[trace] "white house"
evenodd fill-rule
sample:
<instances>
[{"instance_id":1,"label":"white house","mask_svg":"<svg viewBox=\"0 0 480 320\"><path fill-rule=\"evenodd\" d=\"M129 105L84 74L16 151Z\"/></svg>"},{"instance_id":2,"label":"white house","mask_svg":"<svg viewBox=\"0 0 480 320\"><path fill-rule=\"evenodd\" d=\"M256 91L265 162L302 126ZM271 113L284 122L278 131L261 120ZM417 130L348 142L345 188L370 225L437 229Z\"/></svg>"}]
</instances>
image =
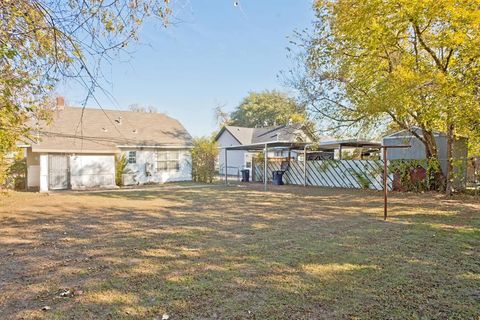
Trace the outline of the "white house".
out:
<instances>
[{"instance_id":1,"label":"white house","mask_svg":"<svg viewBox=\"0 0 480 320\"><path fill-rule=\"evenodd\" d=\"M122 179L126 185L191 180L191 175L189 149L191 148L191 136L177 120L160 113L149 113L82 108L63 107L63 99L57 99L57 107L50 123L43 122L37 124L37 130L32 133L31 141L20 146L26 149L27 171L27 185L29 189L37 189L43 192L51 190L96 188L108 188L115 187L115 155L124 154L128 160L127 170Z\"/></svg>"},{"instance_id":2,"label":"white house","mask_svg":"<svg viewBox=\"0 0 480 320\"><path fill-rule=\"evenodd\" d=\"M292 125L283 125L270 127L254 128L231 126L225 126L220 130L215 139L221 148L230 146L247 145L258 143L263 143L279 141L298 142L312 142L313 138L307 132L301 124L294 124ZM228 152L228 166L227 171L229 175L237 175L240 170L245 169L252 170L252 159L255 153L243 150L232 150ZM269 158L276 157L287 157L289 151L284 148L272 149L268 155ZM219 156L219 172L224 174L225 170L224 158L225 149L221 149ZM294 158L298 155L293 151L290 156Z\"/></svg>"}]
</instances>

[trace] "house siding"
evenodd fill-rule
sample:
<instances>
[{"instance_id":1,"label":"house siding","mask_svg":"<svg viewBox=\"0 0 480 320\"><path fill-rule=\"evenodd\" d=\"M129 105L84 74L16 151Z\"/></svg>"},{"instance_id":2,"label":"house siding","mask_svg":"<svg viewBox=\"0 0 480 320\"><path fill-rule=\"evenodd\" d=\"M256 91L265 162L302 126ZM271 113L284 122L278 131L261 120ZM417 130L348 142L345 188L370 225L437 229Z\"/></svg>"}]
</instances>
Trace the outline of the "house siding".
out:
<instances>
[{"instance_id":1,"label":"house siding","mask_svg":"<svg viewBox=\"0 0 480 320\"><path fill-rule=\"evenodd\" d=\"M248 151L238 150L229 150L227 154L228 158L227 159L228 170L227 171L229 175L237 175L239 170L243 169L245 166L245 155ZM220 147L236 146L240 144L228 130L224 130L224 132L218 137L217 141ZM221 149L219 155L219 173L224 175L225 171L225 149Z\"/></svg>"},{"instance_id":2,"label":"house siding","mask_svg":"<svg viewBox=\"0 0 480 320\"><path fill-rule=\"evenodd\" d=\"M96 188L115 188L115 154L68 154L69 172L69 185L72 190L78 190ZM188 149L175 150L180 152L180 170L176 170L157 172L156 161L156 150L129 149L121 151L127 156L128 151L136 151L137 156L137 160L135 164L127 164L127 170L129 173L124 175L125 185L143 184L150 183L161 183L177 181L191 181L191 176L190 153ZM38 189L42 192L49 192L49 159L50 153L41 153L27 152L28 187L33 190ZM147 163L152 164L152 175L147 175L146 168Z\"/></svg>"},{"instance_id":3,"label":"house siding","mask_svg":"<svg viewBox=\"0 0 480 320\"><path fill-rule=\"evenodd\" d=\"M29 148L25 150L26 161L27 167L27 188L30 189L38 189L40 186L40 155L37 153L32 153L31 148Z\"/></svg>"},{"instance_id":4,"label":"house siding","mask_svg":"<svg viewBox=\"0 0 480 320\"><path fill-rule=\"evenodd\" d=\"M49 174L48 176L49 167L48 162L49 164L48 158L48 154L44 153L45 154L40 154L40 182L40 192L48 192L49 188Z\"/></svg>"},{"instance_id":5,"label":"house siding","mask_svg":"<svg viewBox=\"0 0 480 320\"><path fill-rule=\"evenodd\" d=\"M136 151L136 163L128 163L122 180L124 185L129 185L153 183L161 183L179 181L192 181L191 172L191 158L189 149L176 149L171 151L179 151L179 156L180 166L179 170L161 171L157 171L157 151L160 151L155 149L147 150L138 148L140 149L122 149L122 153L128 160L128 152L132 151ZM147 171L147 165L151 167L150 175ZM167 149L162 149L160 150L164 151Z\"/></svg>"},{"instance_id":6,"label":"house siding","mask_svg":"<svg viewBox=\"0 0 480 320\"><path fill-rule=\"evenodd\" d=\"M115 162L114 155L72 155L69 160L70 162L70 181L71 189L100 188L110 188L115 187Z\"/></svg>"},{"instance_id":7,"label":"house siding","mask_svg":"<svg viewBox=\"0 0 480 320\"><path fill-rule=\"evenodd\" d=\"M71 190L78 190L90 188L110 188L115 187L115 162L113 154L103 155L84 155L86 154L76 155L71 154L66 156L68 157L69 169L69 182ZM52 153L37 153L29 151L27 154L27 162L28 188L32 190L39 189L40 192L47 192L50 190L49 181L49 157Z\"/></svg>"}]
</instances>

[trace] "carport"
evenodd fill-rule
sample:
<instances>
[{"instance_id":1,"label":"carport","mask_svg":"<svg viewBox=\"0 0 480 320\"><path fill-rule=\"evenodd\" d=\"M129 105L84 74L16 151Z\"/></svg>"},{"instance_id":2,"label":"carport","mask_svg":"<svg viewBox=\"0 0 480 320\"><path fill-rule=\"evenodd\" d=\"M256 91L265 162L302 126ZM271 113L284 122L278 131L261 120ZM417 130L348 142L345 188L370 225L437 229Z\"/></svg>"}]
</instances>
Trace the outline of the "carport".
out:
<instances>
[{"instance_id":1,"label":"carport","mask_svg":"<svg viewBox=\"0 0 480 320\"><path fill-rule=\"evenodd\" d=\"M269 148L282 148L290 150L303 150L303 185L307 186L307 151L308 147L313 145L312 143L298 142L276 141L277 142L261 143L223 147L225 151L224 159L225 163L225 185L228 185L228 175L227 171L228 163L228 150L258 151L263 150L264 154L264 190L267 191L268 187L267 166L268 168L268 152ZM336 147L340 149L343 147L369 147L383 149L383 165L384 163L383 173L388 172L387 163L387 149L394 148L409 148L411 145L380 146L376 143L364 141L360 141L345 141L326 143L320 143L320 149L327 147ZM383 177L384 205L384 219L387 219L388 202L387 197L388 192L387 181L387 175L384 173Z\"/></svg>"},{"instance_id":2,"label":"carport","mask_svg":"<svg viewBox=\"0 0 480 320\"><path fill-rule=\"evenodd\" d=\"M292 150L303 150L304 158L304 168L303 172L305 181L306 179L306 160L305 162L307 149L310 143L302 142L276 141L272 142L262 143L257 143L245 145L241 145L225 147L221 148L225 150L224 158L225 166L225 184L228 185L228 174L227 170L228 166L228 151L231 150L256 151L262 151L263 149L264 155L264 190L267 190L268 182L268 170L266 170L268 163L268 153L269 149L279 149L277 148Z\"/></svg>"},{"instance_id":3,"label":"carport","mask_svg":"<svg viewBox=\"0 0 480 320\"><path fill-rule=\"evenodd\" d=\"M338 150L338 159L342 161L342 150L350 148L359 148L363 149L367 148L381 150L382 144L378 142L369 140L347 139L348 140L343 140L323 141L319 143L318 148L321 150L327 149L328 150L334 150L334 149Z\"/></svg>"}]
</instances>

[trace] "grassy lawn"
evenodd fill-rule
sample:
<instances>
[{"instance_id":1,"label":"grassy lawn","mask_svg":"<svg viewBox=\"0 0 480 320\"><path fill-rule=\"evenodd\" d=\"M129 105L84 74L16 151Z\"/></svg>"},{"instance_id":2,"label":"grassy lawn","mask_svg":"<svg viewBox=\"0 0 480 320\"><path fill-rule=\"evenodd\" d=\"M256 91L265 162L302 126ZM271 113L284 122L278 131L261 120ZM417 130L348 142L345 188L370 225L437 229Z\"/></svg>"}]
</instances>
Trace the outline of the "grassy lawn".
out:
<instances>
[{"instance_id":1,"label":"grassy lawn","mask_svg":"<svg viewBox=\"0 0 480 320\"><path fill-rule=\"evenodd\" d=\"M382 219L382 195L378 192L280 186L273 192L262 193L261 188L220 187L194 188L187 185L182 188L161 188L136 191L44 194L12 193L0 198L0 318L95 319L161 319L164 313L176 319L480 319L480 202L467 198L448 200L437 194L393 194L391 200L391 217L386 223ZM52 308L47 311L41 310L44 305Z\"/></svg>"}]
</instances>

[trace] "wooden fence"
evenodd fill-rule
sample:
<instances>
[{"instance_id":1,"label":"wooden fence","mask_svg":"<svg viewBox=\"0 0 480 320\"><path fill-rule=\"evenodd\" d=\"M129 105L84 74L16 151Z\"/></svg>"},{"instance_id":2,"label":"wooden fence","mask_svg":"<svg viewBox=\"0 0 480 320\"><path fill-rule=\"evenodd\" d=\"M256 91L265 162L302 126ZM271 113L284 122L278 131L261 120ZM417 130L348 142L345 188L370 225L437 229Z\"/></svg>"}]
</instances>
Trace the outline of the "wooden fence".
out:
<instances>
[{"instance_id":1,"label":"wooden fence","mask_svg":"<svg viewBox=\"0 0 480 320\"><path fill-rule=\"evenodd\" d=\"M290 184L303 185L305 181L306 185L326 187L368 189L383 190L383 160L323 160L307 161L306 169L306 182L304 172L304 165L303 161L291 160L287 170L283 176L283 180L285 184ZM277 161L269 161L267 171L268 182L272 180L273 172L281 170L281 162ZM264 173L264 165L260 164L255 164L253 170L253 181L263 181ZM391 190L392 186L393 175L389 174L387 177L388 189Z\"/></svg>"}]
</instances>

